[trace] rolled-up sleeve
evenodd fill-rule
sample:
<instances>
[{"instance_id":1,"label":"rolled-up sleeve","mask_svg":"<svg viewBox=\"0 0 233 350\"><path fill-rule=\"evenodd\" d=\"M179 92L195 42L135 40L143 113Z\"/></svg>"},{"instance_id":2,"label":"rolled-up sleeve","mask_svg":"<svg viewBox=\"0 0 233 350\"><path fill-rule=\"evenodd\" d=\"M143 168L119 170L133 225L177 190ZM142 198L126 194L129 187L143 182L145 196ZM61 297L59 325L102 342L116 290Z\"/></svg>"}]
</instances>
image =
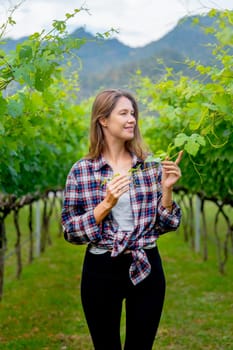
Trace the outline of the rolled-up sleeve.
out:
<instances>
[{"instance_id":1,"label":"rolled-up sleeve","mask_svg":"<svg viewBox=\"0 0 233 350\"><path fill-rule=\"evenodd\" d=\"M71 170L67 178L64 194L64 199L62 211L62 223L64 234L65 239L69 242L75 244L84 244L90 242L90 241L95 242L99 241L101 238L101 225L97 225L94 215L94 208L92 208L87 211L84 210L83 202L83 198L84 194L82 192L81 187L77 182L77 180L72 169Z\"/></svg>"},{"instance_id":2,"label":"rolled-up sleeve","mask_svg":"<svg viewBox=\"0 0 233 350\"><path fill-rule=\"evenodd\" d=\"M162 204L162 190L161 192L162 184L161 186L162 180L162 168L160 165L158 173L158 181L157 186L158 184L157 203L157 207L156 226L156 230L158 234L162 234L170 231L174 231L179 227L181 220L182 212L181 214L181 209L178 204L174 201L172 201L172 206L171 210L169 210L165 207Z\"/></svg>"},{"instance_id":3,"label":"rolled-up sleeve","mask_svg":"<svg viewBox=\"0 0 233 350\"><path fill-rule=\"evenodd\" d=\"M164 207L160 202L158 203L157 218L156 225L158 228L159 234L162 234L167 232L176 230L179 227L181 219L181 210L177 203L173 201L172 205L172 209L171 211Z\"/></svg>"}]
</instances>

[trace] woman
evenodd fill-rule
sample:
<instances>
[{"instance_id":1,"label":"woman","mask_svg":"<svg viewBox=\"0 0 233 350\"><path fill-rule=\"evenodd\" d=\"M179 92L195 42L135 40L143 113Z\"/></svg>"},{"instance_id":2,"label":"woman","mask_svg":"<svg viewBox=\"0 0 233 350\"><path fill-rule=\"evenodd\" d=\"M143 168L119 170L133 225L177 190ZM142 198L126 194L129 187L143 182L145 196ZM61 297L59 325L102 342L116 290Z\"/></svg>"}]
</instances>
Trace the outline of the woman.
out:
<instances>
[{"instance_id":1,"label":"woman","mask_svg":"<svg viewBox=\"0 0 233 350\"><path fill-rule=\"evenodd\" d=\"M138 125L138 106L133 96L128 92L115 89L100 91L93 104L90 131L90 149L88 155L74 164L67 178L62 216L62 221L66 240L75 244L88 244L84 260L81 285L81 296L83 308L95 350L121 350L120 323L123 299L125 300L126 314L126 333L124 350L151 350L153 345L160 319L164 300L165 288L165 279L156 241L160 234L177 229L181 217L180 208L172 199L172 187L182 175L178 166L182 156L182 151L175 162L167 160L161 164L146 161L148 154L143 147Z\"/></svg>"}]
</instances>

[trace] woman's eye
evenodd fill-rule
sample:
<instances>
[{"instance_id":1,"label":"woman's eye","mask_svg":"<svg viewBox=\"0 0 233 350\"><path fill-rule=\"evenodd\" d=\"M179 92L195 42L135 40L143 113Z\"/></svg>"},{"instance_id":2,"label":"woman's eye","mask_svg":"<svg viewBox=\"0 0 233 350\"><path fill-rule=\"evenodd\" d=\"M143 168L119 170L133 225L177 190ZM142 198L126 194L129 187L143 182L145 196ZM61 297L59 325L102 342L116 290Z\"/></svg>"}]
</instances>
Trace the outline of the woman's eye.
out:
<instances>
[{"instance_id":1,"label":"woman's eye","mask_svg":"<svg viewBox=\"0 0 233 350\"><path fill-rule=\"evenodd\" d=\"M130 112L122 111L124 112L120 112L120 115L125 116L127 116L129 113ZM131 116L135 117L135 113L133 112L131 112L130 114Z\"/></svg>"}]
</instances>

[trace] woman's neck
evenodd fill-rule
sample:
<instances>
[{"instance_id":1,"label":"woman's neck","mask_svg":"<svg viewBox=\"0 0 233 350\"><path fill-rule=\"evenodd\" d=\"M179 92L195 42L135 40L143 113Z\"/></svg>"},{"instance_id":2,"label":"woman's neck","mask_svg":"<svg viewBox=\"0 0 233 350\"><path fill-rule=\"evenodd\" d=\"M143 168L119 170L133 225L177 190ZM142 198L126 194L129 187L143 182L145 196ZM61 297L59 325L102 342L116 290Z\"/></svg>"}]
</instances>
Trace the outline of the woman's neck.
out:
<instances>
[{"instance_id":1,"label":"woman's neck","mask_svg":"<svg viewBox=\"0 0 233 350\"><path fill-rule=\"evenodd\" d=\"M132 166L132 158L130 154L125 147L117 147L111 146L113 147L108 147L104 150L103 155L103 156L108 163L112 168L114 172L115 173L126 174L128 171Z\"/></svg>"}]
</instances>

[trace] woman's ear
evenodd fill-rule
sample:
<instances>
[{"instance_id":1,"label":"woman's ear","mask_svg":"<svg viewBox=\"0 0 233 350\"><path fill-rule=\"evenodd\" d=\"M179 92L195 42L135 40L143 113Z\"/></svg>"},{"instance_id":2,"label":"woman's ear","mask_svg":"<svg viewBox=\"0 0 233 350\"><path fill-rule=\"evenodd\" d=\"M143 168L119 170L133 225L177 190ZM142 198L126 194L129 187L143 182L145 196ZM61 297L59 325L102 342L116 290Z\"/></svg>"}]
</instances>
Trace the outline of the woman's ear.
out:
<instances>
[{"instance_id":1,"label":"woman's ear","mask_svg":"<svg viewBox=\"0 0 233 350\"><path fill-rule=\"evenodd\" d=\"M107 125L107 118L103 117L101 117L100 119L99 117L99 122L102 127L106 127Z\"/></svg>"}]
</instances>

